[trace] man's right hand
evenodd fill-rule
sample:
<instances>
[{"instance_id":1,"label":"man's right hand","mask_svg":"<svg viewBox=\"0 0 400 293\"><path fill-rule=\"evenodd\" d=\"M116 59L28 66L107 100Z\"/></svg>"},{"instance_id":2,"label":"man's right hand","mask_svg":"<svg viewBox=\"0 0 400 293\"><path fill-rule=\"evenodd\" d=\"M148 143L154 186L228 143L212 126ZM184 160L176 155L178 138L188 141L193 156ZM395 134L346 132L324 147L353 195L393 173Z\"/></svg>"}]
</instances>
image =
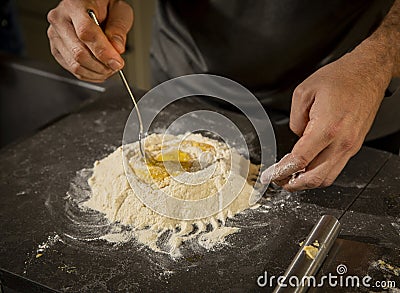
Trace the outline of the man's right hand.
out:
<instances>
[{"instance_id":1,"label":"man's right hand","mask_svg":"<svg viewBox=\"0 0 400 293\"><path fill-rule=\"evenodd\" d=\"M132 26L134 17L132 8L124 1L114 0L100 0L96 1L84 0L62 0L57 7L49 12L47 17L50 24L47 32L50 42L51 52L60 65L73 74L79 79L92 82L102 82L124 66L124 61L120 55L125 51L125 46L127 34ZM94 21L88 15L88 9L93 10L101 24L102 28L96 25Z\"/></svg>"}]
</instances>

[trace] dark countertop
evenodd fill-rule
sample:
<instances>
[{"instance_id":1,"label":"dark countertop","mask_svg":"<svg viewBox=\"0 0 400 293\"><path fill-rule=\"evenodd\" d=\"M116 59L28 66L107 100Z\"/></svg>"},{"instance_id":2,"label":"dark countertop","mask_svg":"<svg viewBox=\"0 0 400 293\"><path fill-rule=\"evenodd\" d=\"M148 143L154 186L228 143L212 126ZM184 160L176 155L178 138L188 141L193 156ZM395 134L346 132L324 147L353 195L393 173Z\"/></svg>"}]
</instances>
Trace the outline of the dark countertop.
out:
<instances>
[{"instance_id":1,"label":"dark countertop","mask_svg":"<svg viewBox=\"0 0 400 293\"><path fill-rule=\"evenodd\" d=\"M0 69L2 78L0 80L0 148L22 137L26 137L30 136L39 130L56 121L81 105L94 99L109 86L115 81L113 79L101 84L92 84L72 79L72 75L61 68L53 68L47 65L29 60L18 60L14 58L0 54Z\"/></svg>"},{"instance_id":2,"label":"dark countertop","mask_svg":"<svg viewBox=\"0 0 400 293\"><path fill-rule=\"evenodd\" d=\"M38 292L55 290L71 292L81 291L102 292L130 291L206 291L215 290L222 291L257 290L256 278L265 271L277 275L283 273L298 249L298 243L306 237L312 227L323 214L330 214L338 217L346 210L341 222L343 228L339 238L377 247L368 261L359 266L356 273L361 275L371 271L371 262L383 259L393 264L400 266L400 158L392 154L364 147L348 164L334 185L328 188L292 194L270 190L268 207L264 212L248 211L229 222L242 227L241 231L228 237L228 245L223 245L211 251L187 248L184 252L184 258L175 261L164 255L157 254L132 242L117 246L101 241L76 241L66 236L74 229L70 218L66 217L66 194L79 169L92 167L94 161L105 156L121 143L124 124L132 108L130 100L122 90L112 87L101 94L98 99L21 142L10 145L0 151L0 189L1 193L0 218L0 280L3 286L25 292ZM275 127L280 157L288 150L295 140L285 124L276 123ZM325 264L322 270L328 271L339 263L353 264L350 260L343 259L347 255L338 253ZM185 105L170 109L170 118L197 105L189 101ZM37 258L38 251L43 253Z\"/></svg>"}]
</instances>

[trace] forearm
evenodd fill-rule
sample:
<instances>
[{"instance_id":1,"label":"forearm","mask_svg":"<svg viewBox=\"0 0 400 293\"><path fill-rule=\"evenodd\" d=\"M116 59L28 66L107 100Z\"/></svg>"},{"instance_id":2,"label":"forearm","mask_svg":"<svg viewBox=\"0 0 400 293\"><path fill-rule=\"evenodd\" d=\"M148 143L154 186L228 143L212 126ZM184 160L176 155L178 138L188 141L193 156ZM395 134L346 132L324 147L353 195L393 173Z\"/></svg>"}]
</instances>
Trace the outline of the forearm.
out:
<instances>
[{"instance_id":1,"label":"forearm","mask_svg":"<svg viewBox=\"0 0 400 293\"><path fill-rule=\"evenodd\" d=\"M380 25L371 36L364 40L359 46L355 48L354 53L359 54L364 54L366 58L369 58L372 63L378 67L375 68L380 68L382 72L382 80L390 79L393 77L400 77L400 0L396 0L388 13Z\"/></svg>"}]
</instances>

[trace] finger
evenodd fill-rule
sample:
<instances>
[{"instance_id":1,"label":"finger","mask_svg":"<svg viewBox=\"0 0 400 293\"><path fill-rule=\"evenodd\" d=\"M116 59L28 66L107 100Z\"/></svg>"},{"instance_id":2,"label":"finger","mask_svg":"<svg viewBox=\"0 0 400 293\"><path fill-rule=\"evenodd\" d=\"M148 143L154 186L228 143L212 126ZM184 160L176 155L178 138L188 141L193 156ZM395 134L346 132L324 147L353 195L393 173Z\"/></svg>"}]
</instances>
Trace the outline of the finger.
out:
<instances>
[{"instance_id":1,"label":"finger","mask_svg":"<svg viewBox=\"0 0 400 293\"><path fill-rule=\"evenodd\" d=\"M311 120L307 125L303 135L294 146L291 153L282 158L273 168L268 168L266 172L272 172L271 178L273 182L281 181L290 177L295 173L300 171L306 168L314 158L332 142L334 135L327 131L326 128L315 120Z\"/></svg>"},{"instance_id":2,"label":"finger","mask_svg":"<svg viewBox=\"0 0 400 293\"><path fill-rule=\"evenodd\" d=\"M79 72L77 73L71 73L79 79L85 81L96 83L100 83L105 81L105 79L101 78L97 78L93 76L91 76L90 72L86 72L84 68L81 68L83 69ZM52 49L52 53L55 58L57 61L63 68L68 70L69 69L69 65L68 64L64 59L61 54L57 49Z\"/></svg>"},{"instance_id":3,"label":"finger","mask_svg":"<svg viewBox=\"0 0 400 293\"><path fill-rule=\"evenodd\" d=\"M288 178L278 181L275 181L274 183L281 187L285 186L285 185L292 179L288 177Z\"/></svg>"},{"instance_id":4,"label":"finger","mask_svg":"<svg viewBox=\"0 0 400 293\"><path fill-rule=\"evenodd\" d=\"M68 67L66 62L60 52L56 47L56 45L53 40L53 42L50 43L50 46L51 52L54 57L59 64L65 69Z\"/></svg>"},{"instance_id":5,"label":"finger","mask_svg":"<svg viewBox=\"0 0 400 293\"><path fill-rule=\"evenodd\" d=\"M124 62L120 55L110 42L99 26L95 23L85 11L81 13L72 14L71 19L72 23L75 29L76 34L79 40L83 42L89 49L94 56L101 62L113 70L116 71L123 68ZM96 13L95 9L92 10Z\"/></svg>"},{"instance_id":6,"label":"finger","mask_svg":"<svg viewBox=\"0 0 400 293\"><path fill-rule=\"evenodd\" d=\"M73 60L86 68L103 76L104 79L110 76L113 72L110 68L106 66L94 57L90 51L78 38L75 33L74 28L70 22L66 22L63 27L64 29L63 36L64 36L62 40L64 44L66 50L65 54L70 56Z\"/></svg>"},{"instance_id":7,"label":"finger","mask_svg":"<svg viewBox=\"0 0 400 293\"><path fill-rule=\"evenodd\" d=\"M333 143L314 159L309 165L306 172L297 178L288 182L288 184L283 186L284 188L292 191L296 190L300 190L318 187L326 187L332 185L343 169L351 157L357 153L361 146L361 143L356 143L352 142L352 139L347 138ZM346 134L346 137L351 137L351 134Z\"/></svg>"},{"instance_id":8,"label":"finger","mask_svg":"<svg viewBox=\"0 0 400 293\"><path fill-rule=\"evenodd\" d=\"M104 75L96 73L76 63L70 55L68 55L69 52L65 48L61 38L57 35L55 31L49 28L48 33L50 41L51 52L59 64L64 68L69 71L73 74L78 78L82 80L94 82L103 82L106 78Z\"/></svg>"},{"instance_id":9,"label":"finger","mask_svg":"<svg viewBox=\"0 0 400 293\"><path fill-rule=\"evenodd\" d=\"M281 187L291 192L300 190L311 189L321 187L326 187L331 185L340 173L346 164L349 158L348 156L343 155L343 153L335 151L335 147L331 145L318 155L310 164L304 173L300 174L298 177L291 180L286 184Z\"/></svg>"},{"instance_id":10,"label":"finger","mask_svg":"<svg viewBox=\"0 0 400 293\"><path fill-rule=\"evenodd\" d=\"M67 69L67 64L58 50L55 50L55 54L53 54L53 55L59 64L65 69ZM73 74L79 79L85 81L96 83L100 83L106 81L103 79L96 79L88 78L88 77L77 74Z\"/></svg>"},{"instance_id":11,"label":"finger","mask_svg":"<svg viewBox=\"0 0 400 293\"><path fill-rule=\"evenodd\" d=\"M134 18L133 11L129 5L124 1L116 1L109 9L105 29L104 31L109 40L116 50L121 54L125 51L125 47L127 34L131 28L133 24Z\"/></svg>"},{"instance_id":12,"label":"finger","mask_svg":"<svg viewBox=\"0 0 400 293\"><path fill-rule=\"evenodd\" d=\"M309 114L311 107L314 102L315 98L314 93L306 91L301 84L294 90L292 97L291 109L290 116L290 121L289 125L291 130L298 136L302 136L303 133L310 119Z\"/></svg>"},{"instance_id":13,"label":"finger","mask_svg":"<svg viewBox=\"0 0 400 293\"><path fill-rule=\"evenodd\" d=\"M261 176L260 180L262 184L266 184L270 182L273 182L281 186L279 183L280 182L288 180L292 174L296 172L297 168L297 163L296 165L295 160L293 157L292 153L289 153L284 156L278 163L276 163L265 170L261 175Z\"/></svg>"}]
</instances>

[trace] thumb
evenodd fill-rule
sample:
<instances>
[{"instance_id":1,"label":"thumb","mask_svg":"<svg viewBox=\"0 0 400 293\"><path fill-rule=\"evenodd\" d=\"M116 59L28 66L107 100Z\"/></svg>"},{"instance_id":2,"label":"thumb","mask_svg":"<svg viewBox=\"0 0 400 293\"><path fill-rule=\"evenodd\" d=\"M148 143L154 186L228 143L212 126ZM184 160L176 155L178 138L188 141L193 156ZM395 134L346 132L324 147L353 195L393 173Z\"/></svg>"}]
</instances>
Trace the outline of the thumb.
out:
<instances>
[{"instance_id":1,"label":"thumb","mask_svg":"<svg viewBox=\"0 0 400 293\"><path fill-rule=\"evenodd\" d=\"M115 1L110 5L107 18L104 32L116 50L121 54L125 51L125 47L127 35L133 24L134 16L132 8L124 1Z\"/></svg>"}]
</instances>

